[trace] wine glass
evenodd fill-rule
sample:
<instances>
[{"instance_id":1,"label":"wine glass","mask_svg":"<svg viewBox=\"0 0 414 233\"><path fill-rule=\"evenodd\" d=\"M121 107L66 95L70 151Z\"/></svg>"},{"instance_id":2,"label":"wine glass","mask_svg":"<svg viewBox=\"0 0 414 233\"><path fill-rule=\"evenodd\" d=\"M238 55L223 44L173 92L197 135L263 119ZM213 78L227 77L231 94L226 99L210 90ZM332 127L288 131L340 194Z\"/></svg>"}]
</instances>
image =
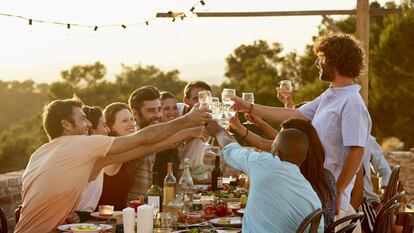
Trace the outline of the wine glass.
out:
<instances>
[{"instance_id":1,"label":"wine glass","mask_svg":"<svg viewBox=\"0 0 414 233\"><path fill-rule=\"evenodd\" d=\"M289 80L283 80L279 82L279 84L280 94L284 97L285 101L284 102L285 108L287 105L287 99L291 93L293 89L293 86L291 81Z\"/></svg>"},{"instance_id":2,"label":"wine glass","mask_svg":"<svg viewBox=\"0 0 414 233\"><path fill-rule=\"evenodd\" d=\"M231 116L235 116L235 112L236 113L233 109L234 102L231 98L231 97L236 95L236 93L235 89L228 89L224 88L222 94L222 99L223 107L227 114L230 114Z\"/></svg>"},{"instance_id":3,"label":"wine glass","mask_svg":"<svg viewBox=\"0 0 414 233\"><path fill-rule=\"evenodd\" d=\"M208 90L204 90L206 91L200 91L198 94L198 100L200 104L199 108L209 108L210 104L211 104L212 96L210 91Z\"/></svg>"},{"instance_id":4,"label":"wine glass","mask_svg":"<svg viewBox=\"0 0 414 233\"><path fill-rule=\"evenodd\" d=\"M242 99L253 104L254 104L254 93L242 93ZM253 123L248 120L242 124L246 125L253 124Z\"/></svg>"}]
</instances>

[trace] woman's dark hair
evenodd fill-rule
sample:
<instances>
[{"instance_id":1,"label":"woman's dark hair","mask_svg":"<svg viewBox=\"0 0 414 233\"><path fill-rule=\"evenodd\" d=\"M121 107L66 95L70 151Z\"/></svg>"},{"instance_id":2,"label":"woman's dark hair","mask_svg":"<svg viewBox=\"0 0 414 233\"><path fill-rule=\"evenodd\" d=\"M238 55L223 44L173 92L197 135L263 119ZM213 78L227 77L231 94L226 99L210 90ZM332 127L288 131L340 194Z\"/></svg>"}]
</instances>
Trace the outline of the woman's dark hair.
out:
<instances>
[{"instance_id":1,"label":"woman's dark hair","mask_svg":"<svg viewBox=\"0 0 414 233\"><path fill-rule=\"evenodd\" d=\"M162 101L166 99L169 99L170 98L175 100L176 99L175 95L168 91L163 91L162 93L161 91L160 100Z\"/></svg>"},{"instance_id":2,"label":"woman's dark hair","mask_svg":"<svg viewBox=\"0 0 414 233\"><path fill-rule=\"evenodd\" d=\"M325 158L325 154L324 149L317 133L315 129L310 122L298 119L290 119L281 123L281 126L285 129L293 128L297 129L305 133L308 138L309 142L309 147L306 159L303 162L300 167L301 172L304 176L310 183L313 187L318 195L321 201L323 208L325 208L327 203L330 198L331 202L333 199L333 195L329 187L328 182L325 176L324 164Z\"/></svg>"},{"instance_id":3,"label":"woman's dark hair","mask_svg":"<svg viewBox=\"0 0 414 233\"><path fill-rule=\"evenodd\" d=\"M115 123L116 118L116 114L120 111L124 109L126 109L131 112L131 111L128 105L124 103L118 102L114 102L116 103L112 103L105 107L103 114L104 114L107 124L107 125L111 130L111 132L107 135L112 136L117 136L115 132L112 129L113 124Z\"/></svg>"},{"instance_id":4,"label":"woman's dark hair","mask_svg":"<svg viewBox=\"0 0 414 233\"><path fill-rule=\"evenodd\" d=\"M91 135L91 129L96 129L100 119L103 115L102 109L100 107L96 106L86 106L86 105L82 107L82 109L85 114L87 119L91 122L92 126L89 130L89 134Z\"/></svg>"}]
</instances>

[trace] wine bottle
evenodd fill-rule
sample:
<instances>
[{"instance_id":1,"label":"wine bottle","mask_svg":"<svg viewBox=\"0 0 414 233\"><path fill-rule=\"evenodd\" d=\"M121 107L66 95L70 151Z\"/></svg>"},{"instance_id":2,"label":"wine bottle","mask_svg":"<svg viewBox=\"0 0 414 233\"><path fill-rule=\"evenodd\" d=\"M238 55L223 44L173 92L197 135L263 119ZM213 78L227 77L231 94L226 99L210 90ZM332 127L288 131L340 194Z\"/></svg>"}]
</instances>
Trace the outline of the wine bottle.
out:
<instances>
[{"instance_id":1,"label":"wine bottle","mask_svg":"<svg viewBox=\"0 0 414 233\"><path fill-rule=\"evenodd\" d=\"M181 199L183 204L183 212L186 213L190 211L192 206L193 200L193 186L194 186L192 177L191 176L189 168L189 159L185 157L184 164L184 170L179 182L178 189L179 194L181 195Z\"/></svg>"},{"instance_id":2,"label":"wine bottle","mask_svg":"<svg viewBox=\"0 0 414 233\"><path fill-rule=\"evenodd\" d=\"M176 190L176 179L173 174L173 164L172 162L168 162L167 167L167 174L165 178L164 177L163 194L163 201L165 205L166 205L175 198Z\"/></svg>"},{"instance_id":3,"label":"wine bottle","mask_svg":"<svg viewBox=\"0 0 414 233\"><path fill-rule=\"evenodd\" d=\"M153 172L153 181L152 185L148 191L148 205L150 205L154 208L154 212L161 212L162 210L162 197L163 195L161 187L158 184L158 174L157 172Z\"/></svg>"},{"instance_id":4,"label":"wine bottle","mask_svg":"<svg viewBox=\"0 0 414 233\"><path fill-rule=\"evenodd\" d=\"M215 166L212 172L211 179L212 177L211 187L213 192L214 191L215 191L222 188L223 177L222 176L223 173L220 167L220 156L216 156L215 159Z\"/></svg>"}]
</instances>

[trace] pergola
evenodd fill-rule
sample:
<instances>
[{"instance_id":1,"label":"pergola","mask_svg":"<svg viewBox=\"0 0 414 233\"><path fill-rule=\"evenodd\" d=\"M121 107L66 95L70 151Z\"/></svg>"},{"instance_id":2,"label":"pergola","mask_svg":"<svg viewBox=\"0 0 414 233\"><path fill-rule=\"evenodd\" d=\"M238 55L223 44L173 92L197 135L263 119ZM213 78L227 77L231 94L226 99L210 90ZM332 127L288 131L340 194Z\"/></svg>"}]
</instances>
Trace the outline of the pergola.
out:
<instances>
[{"instance_id":1,"label":"pergola","mask_svg":"<svg viewBox=\"0 0 414 233\"><path fill-rule=\"evenodd\" d=\"M356 15L356 31L357 37L362 43L362 45L366 52L366 65L365 71L359 80L361 87L361 94L366 105L368 105L368 88L369 78L368 74L369 60L369 22L370 16L378 15L397 14L401 14L401 9L369 9L369 0L357 0L357 5L355 10L323 10L301 11L280 11L258 12L194 12L199 18L208 17L221 17L225 18L236 17L263 17L286 16L314 16L318 15L323 17L324 20L333 31L340 32L340 30L328 16L333 15ZM166 13L157 13L156 17L165 17L169 18L174 17L170 12Z\"/></svg>"}]
</instances>

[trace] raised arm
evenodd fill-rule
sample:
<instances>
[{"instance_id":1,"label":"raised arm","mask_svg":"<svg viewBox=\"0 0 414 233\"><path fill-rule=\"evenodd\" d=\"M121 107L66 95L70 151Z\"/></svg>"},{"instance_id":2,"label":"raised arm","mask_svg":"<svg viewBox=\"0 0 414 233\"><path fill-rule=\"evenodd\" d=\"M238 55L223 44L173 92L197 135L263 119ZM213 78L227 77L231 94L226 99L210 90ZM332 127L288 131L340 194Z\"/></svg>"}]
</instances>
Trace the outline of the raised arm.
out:
<instances>
[{"instance_id":1,"label":"raised arm","mask_svg":"<svg viewBox=\"0 0 414 233\"><path fill-rule=\"evenodd\" d=\"M212 118L210 114L211 110L207 109L203 109L193 108L190 113L171 121L166 123L162 123L149 126L133 134L127 136L117 137L114 142L109 151L109 154L116 154L131 150L141 145L154 143L161 141L166 138L183 129L198 126L202 126Z\"/></svg>"},{"instance_id":2,"label":"raised arm","mask_svg":"<svg viewBox=\"0 0 414 233\"><path fill-rule=\"evenodd\" d=\"M296 109L291 109L274 107L270 107L257 104L253 104L244 100L237 96L233 96L232 99L235 103L233 107L235 111L243 112L259 116L267 120L278 122L282 122L286 120L294 118L296 119L300 119L308 121L308 119L304 116Z\"/></svg>"},{"instance_id":3,"label":"raised arm","mask_svg":"<svg viewBox=\"0 0 414 233\"><path fill-rule=\"evenodd\" d=\"M169 148L176 143L183 140L188 139L186 138L200 137L203 135L204 127L201 126L197 127L184 129L165 139L161 140L157 143L153 144L145 144L136 148L122 153L116 154L110 154L97 160L90 176L90 180L93 180L100 171L102 169L107 166L114 164L118 164L126 162L131 160L140 158L145 157L158 152L165 150Z\"/></svg>"},{"instance_id":4,"label":"raised arm","mask_svg":"<svg viewBox=\"0 0 414 233\"><path fill-rule=\"evenodd\" d=\"M272 139L276 138L276 137L279 132L270 125L265 121L259 117L255 115L249 115L248 118L251 121L255 124L265 133L268 138Z\"/></svg>"},{"instance_id":5,"label":"raised arm","mask_svg":"<svg viewBox=\"0 0 414 233\"><path fill-rule=\"evenodd\" d=\"M241 124L237 116L234 117L230 119L230 124L231 128L237 132L244 139L252 145L257 148L264 151L270 152L271 150L271 146L273 142L272 140L268 140L264 138L261 137L253 132L248 130L246 127Z\"/></svg>"}]
</instances>

